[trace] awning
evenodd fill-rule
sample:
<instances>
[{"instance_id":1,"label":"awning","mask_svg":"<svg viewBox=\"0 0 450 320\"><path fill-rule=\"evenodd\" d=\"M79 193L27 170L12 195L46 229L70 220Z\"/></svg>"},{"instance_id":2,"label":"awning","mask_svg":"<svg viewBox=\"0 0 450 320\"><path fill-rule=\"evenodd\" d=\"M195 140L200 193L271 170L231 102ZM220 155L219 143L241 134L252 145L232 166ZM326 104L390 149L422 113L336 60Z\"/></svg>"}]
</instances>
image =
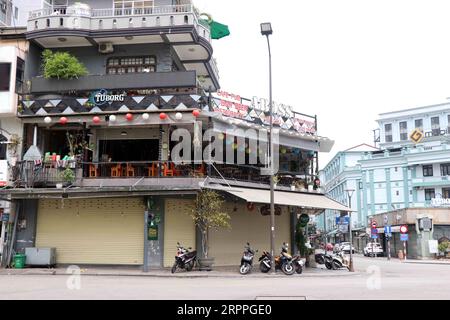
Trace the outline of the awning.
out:
<instances>
[{"instance_id":1,"label":"awning","mask_svg":"<svg viewBox=\"0 0 450 320\"><path fill-rule=\"evenodd\" d=\"M278 205L295 206L304 208L323 209L327 209L343 211L352 211L351 209L334 200L327 197L321 194L299 193L300 192L274 191L274 203ZM231 187L219 185L205 185L204 187L206 188L223 191L247 201L248 202L270 204L270 190L264 189L245 188Z\"/></svg>"}]
</instances>

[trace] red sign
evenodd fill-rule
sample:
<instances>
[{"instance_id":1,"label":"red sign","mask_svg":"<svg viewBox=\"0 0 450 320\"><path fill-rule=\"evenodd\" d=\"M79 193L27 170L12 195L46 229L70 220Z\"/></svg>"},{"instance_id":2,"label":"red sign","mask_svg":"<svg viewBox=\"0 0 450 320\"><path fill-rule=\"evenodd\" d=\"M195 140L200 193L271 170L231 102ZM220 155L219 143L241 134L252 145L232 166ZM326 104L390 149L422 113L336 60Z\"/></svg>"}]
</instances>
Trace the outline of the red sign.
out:
<instances>
[{"instance_id":1,"label":"red sign","mask_svg":"<svg viewBox=\"0 0 450 320\"><path fill-rule=\"evenodd\" d=\"M408 229L407 225L403 225L400 227L400 231L403 235L404 234L408 233Z\"/></svg>"}]
</instances>

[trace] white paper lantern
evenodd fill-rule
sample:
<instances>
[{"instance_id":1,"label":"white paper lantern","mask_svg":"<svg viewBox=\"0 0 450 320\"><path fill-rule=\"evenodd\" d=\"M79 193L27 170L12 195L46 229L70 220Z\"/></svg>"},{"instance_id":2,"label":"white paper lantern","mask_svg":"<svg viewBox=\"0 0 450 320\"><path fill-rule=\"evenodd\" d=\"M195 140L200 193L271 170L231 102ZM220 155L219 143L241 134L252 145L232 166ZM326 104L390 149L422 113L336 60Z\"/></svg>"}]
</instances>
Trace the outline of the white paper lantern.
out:
<instances>
[{"instance_id":1,"label":"white paper lantern","mask_svg":"<svg viewBox=\"0 0 450 320\"><path fill-rule=\"evenodd\" d=\"M150 116L149 115L148 113L144 113L142 116L142 117L144 120L148 120Z\"/></svg>"},{"instance_id":2,"label":"white paper lantern","mask_svg":"<svg viewBox=\"0 0 450 320\"><path fill-rule=\"evenodd\" d=\"M178 114L177 112L175 116L177 120L181 120L183 117L182 113L178 112Z\"/></svg>"},{"instance_id":3,"label":"white paper lantern","mask_svg":"<svg viewBox=\"0 0 450 320\"><path fill-rule=\"evenodd\" d=\"M111 122L115 122L117 119L115 115L111 115L109 118L110 123Z\"/></svg>"},{"instance_id":4,"label":"white paper lantern","mask_svg":"<svg viewBox=\"0 0 450 320\"><path fill-rule=\"evenodd\" d=\"M45 117L44 120L44 122L48 124L52 122L52 121L51 117Z\"/></svg>"}]
</instances>

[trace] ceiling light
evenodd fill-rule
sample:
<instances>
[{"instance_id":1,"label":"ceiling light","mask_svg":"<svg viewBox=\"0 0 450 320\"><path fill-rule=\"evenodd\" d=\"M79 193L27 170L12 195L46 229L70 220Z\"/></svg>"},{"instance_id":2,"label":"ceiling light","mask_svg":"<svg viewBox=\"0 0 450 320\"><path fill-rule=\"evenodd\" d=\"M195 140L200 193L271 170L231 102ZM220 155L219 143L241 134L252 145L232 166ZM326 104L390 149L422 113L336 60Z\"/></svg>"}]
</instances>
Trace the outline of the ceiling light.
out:
<instances>
[{"instance_id":1,"label":"ceiling light","mask_svg":"<svg viewBox=\"0 0 450 320\"><path fill-rule=\"evenodd\" d=\"M191 52L195 52L195 48L189 48L188 51Z\"/></svg>"},{"instance_id":2,"label":"ceiling light","mask_svg":"<svg viewBox=\"0 0 450 320\"><path fill-rule=\"evenodd\" d=\"M132 40L135 38L132 36L125 36L125 39L128 40Z\"/></svg>"},{"instance_id":3,"label":"ceiling light","mask_svg":"<svg viewBox=\"0 0 450 320\"><path fill-rule=\"evenodd\" d=\"M67 40L67 38L61 37L57 39L61 42L66 42Z\"/></svg>"},{"instance_id":4,"label":"ceiling light","mask_svg":"<svg viewBox=\"0 0 450 320\"><path fill-rule=\"evenodd\" d=\"M127 136L127 132L126 131L122 131L121 134L121 136Z\"/></svg>"}]
</instances>

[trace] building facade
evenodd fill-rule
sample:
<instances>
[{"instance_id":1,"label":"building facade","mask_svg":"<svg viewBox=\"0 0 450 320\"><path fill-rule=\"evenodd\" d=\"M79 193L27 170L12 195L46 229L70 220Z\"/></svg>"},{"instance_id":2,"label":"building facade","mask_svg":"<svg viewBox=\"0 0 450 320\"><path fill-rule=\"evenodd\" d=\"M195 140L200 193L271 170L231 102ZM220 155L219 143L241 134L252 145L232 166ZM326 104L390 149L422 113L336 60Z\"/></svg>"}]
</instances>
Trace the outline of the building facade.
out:
<instances>
[{"instance_id":1,"label":"building facade","mask_svg":"<svg viewBox=\"0 0 450 320\"><path fill-rule=\"evenodd\" d=\"M269 218L267 214L269 179L267 175L267 139L268 117L267 101L263 99L247 99L221 91L210 26L189 0L165 0L143 1L102 0L80 3L73 1L42 2L42 6L29 14L26 30L21 34L28 43L22 92L16 106L15 117L22 127L23 148L16 162L8 164L9 180L0 195L16 206L4 226L9 231L4 239L3 265L9 265L13 251L22 252L29 247L56 248L57 264L103 264L166 267L172 265L177 241L188 247L199 248L200 236L189 213L194 206L197 194L204 189L215 189L224 196L233 229L214 232L210 237L210 255L215 257L218 265L238 264L243 245L249 240L257 248L269 248ZM348 210L345 206L306 186L317 180L318 151L329 152L334 142L317 134L317 117L298 113L288 106L278 105L274 123L279 132L276 142L281 152L275 155L280 168L276 194L277 248L284 242L293 242L297 214L327 209ZM84 64L87 73L70 79L60 79L43 74L48 64L42 58L63 51ZM211 144L217 150L205 155Z\"/></svg>"},{"instance_id":2,"label":"building facade","mask_svg":"<svg viewBox=\"0 0 450 320\"><path fill-rule=\"evenodd\" d=\"M380 139L380 150L360 153L357 162L355 177L355 186L357 202L355 207L358 211L358 221L361 227L368 226L369 222L373 217L397 210L412 208L437 208L450 209L447 200L450 196L450 137L449 133L450 113L450 103L434 105L381 114L378 120ZM324 175L324 182L327 186L333 180L328 180L329 175ZM418 254L412 251L411 256L424 256L424 254ZM450 223L450 212L446 223ZM394 222L388 220L387 224ZM380 228L380 233L385 232Z\"/></svg>"}]
</instances>

